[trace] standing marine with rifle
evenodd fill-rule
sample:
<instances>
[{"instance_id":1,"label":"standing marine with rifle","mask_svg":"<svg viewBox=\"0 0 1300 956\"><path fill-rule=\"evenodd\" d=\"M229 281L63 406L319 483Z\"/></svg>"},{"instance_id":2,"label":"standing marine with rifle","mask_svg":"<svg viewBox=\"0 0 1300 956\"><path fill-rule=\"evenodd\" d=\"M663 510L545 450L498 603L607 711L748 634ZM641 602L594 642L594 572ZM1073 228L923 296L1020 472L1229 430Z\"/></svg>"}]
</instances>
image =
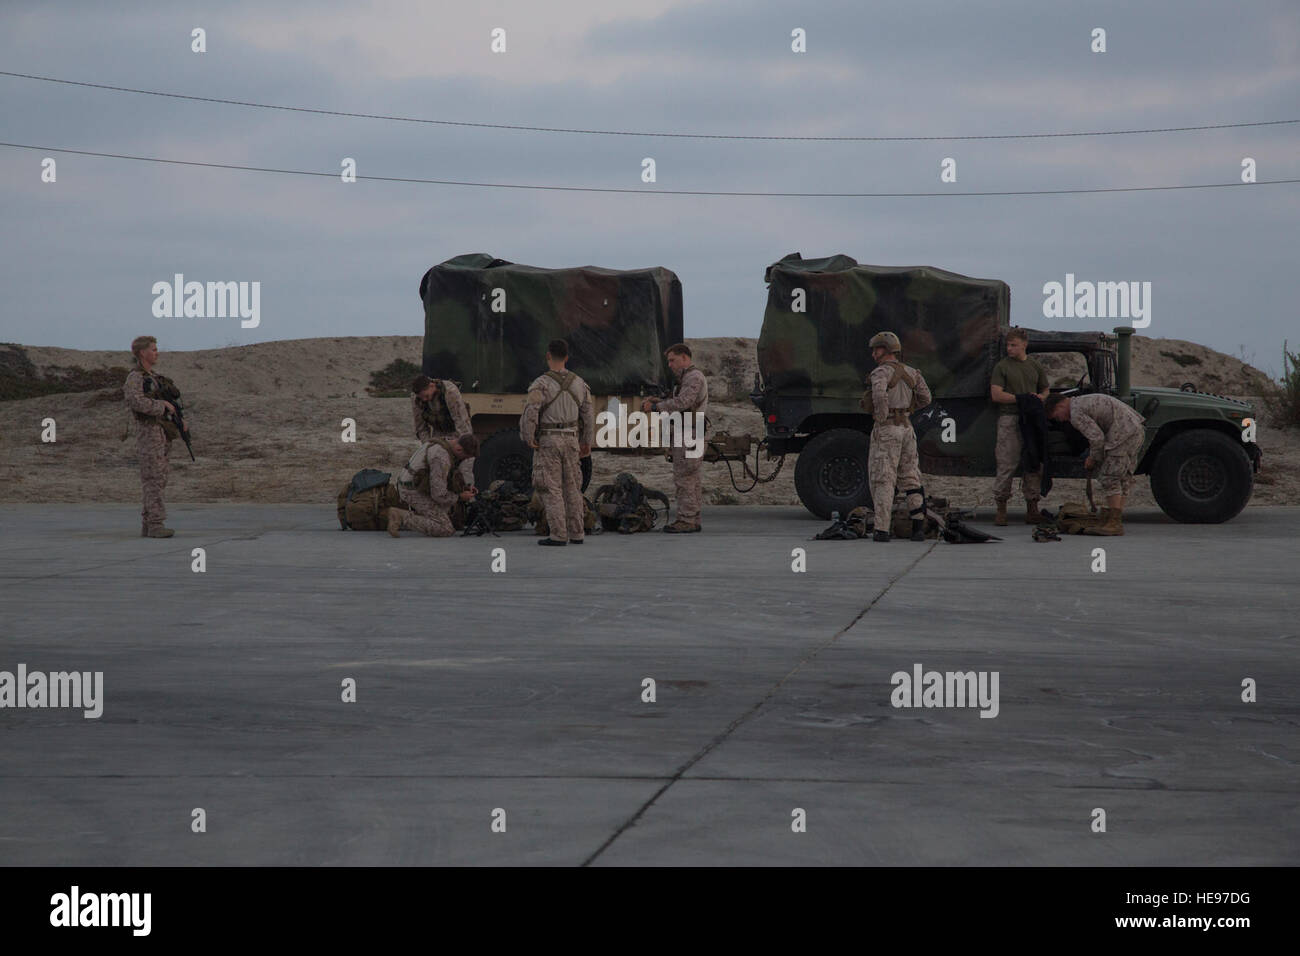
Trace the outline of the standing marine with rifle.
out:
<instances>
[{"instance_id":1,"label":"standing marine with rifle","mask_svg":"<svg viewBox=\"0 0 1300 956\"><path fill-rule=\"evenodd\" d=\"M526 408L520 418L520 436L534 451L533 484L543 503L550 535L537 541L542 547L584 543L586 507L581 492L582 476L579 458L589 455L594 438L594 415L590 391L584 380L566 368L569 353L566 341L558 338L549 343L546 355L548 370L529 385Z\"/></svg>"},{"instance_id":2,"label":"standing marine with rifle","mask_svg":"<svg viewBox=\"0 0 1300 956\"><path fill-rule=\"evenodd\" d=\"M131 345L135 366L126 379L123 390L126 403L137 427L136 451L140 466L142 486L142 537L167 538L175 533L164 526L166 511L163 498L168 476L170 442L177 438L183 438L193 458L187 424L184 420L179 400L179 391L171 381L152 371L158 359L157 339L152 336L138 336Z\"/></svg>"},{"instance_id":3,"label":"standing marine with rifle","mask_svg":"<svg viewBox=\"0 0 1300 956\"><path fill-rule=\"evenodd\" d=\"M868 456L869 479L874 508L874 541L889 542L895 487L901 488L906 496L911 518L911 541L924 541L924 495L919 467L916 438L910 419L910 413L931 403L932 394L920 371L901 363L901 342L893 332L880 332L870 339L871 356L877 365L868 378L869 391L864 394L860 404L874 417Z\"/></svg>"},{"instance_id":4,"label":"standing marine with rifle","mask_svg":"<svg viewBox=\"0 0 1300 956\"><path fill-rule=\"evenodd\" d=\"M680 343L670 347L665 353L670 368L678 379L672 397L665 399L652 397L643 399L642 412L657 411L663 413L682 412L684 422L687 416L708 414L708 386L705 374L693 365L691 351L685 344ZM667 533L695 533L701 531L702 491L701 476L702 457L687 457L682 432L675 432L670 448L677 503L677 520L663 529Z\"/></svg>"}]
</instances>

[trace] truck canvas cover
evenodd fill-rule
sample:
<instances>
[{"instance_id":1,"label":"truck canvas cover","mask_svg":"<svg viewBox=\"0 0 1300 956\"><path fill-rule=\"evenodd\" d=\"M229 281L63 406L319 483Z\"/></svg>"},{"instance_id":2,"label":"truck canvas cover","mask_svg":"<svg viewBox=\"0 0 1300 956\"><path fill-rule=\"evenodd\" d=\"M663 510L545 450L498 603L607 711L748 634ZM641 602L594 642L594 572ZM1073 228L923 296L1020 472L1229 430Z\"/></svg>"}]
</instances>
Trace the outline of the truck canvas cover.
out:
<instances>
[{"instance_id":1,"label":"truck canvas cover","mask_svg":"<svg viewBox=\"0 0 1300 956\"><path fill-rule=\"evenodd\" d=\"M766 269L769 296L758 346L759 367L765 387L816 394L861 394L873 364L867 341L878 331L895 332L903 345L903 361L920 369L936 397L986 397L991 369L997 358L999 338L1009 325L1009 286L1002 281L971 278L929 266L891 267L861 265L847 255L805 260L794 252ZM803 289L803 312L795 311L797 289Z\"/></svg>"},{"instance_id":2,"label":"truck canvas cover","mask_svg":"<svg viewBox=\"0 0 1300 956\"><path fill-rule=\"evenodd\" d=\"M550 339L563 338L571 350L568 367L586 380L595 395L636 393L643 386L662 386L672 381L663 351L684 338L680 279L671 271L660 267L623 271L594 267L548 269L515 264L480 253L454 257L427 270L418 287L426 311L422 371L430 377L452 379L471 392L522 393L545 368L544 352ZM501 303L505 311L493 311L493 303Z\"/></svg>"}]
</instances>

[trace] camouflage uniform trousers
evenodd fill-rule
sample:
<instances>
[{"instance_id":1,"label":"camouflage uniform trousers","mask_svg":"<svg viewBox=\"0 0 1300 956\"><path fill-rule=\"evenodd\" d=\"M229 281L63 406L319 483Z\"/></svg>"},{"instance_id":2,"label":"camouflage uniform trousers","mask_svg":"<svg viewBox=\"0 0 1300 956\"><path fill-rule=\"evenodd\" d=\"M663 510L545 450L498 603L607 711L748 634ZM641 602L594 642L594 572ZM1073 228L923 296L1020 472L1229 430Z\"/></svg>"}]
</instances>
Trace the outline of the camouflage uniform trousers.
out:
<instances>
[{"instance_id":1,"label":"camouflage uniform trousers","mask_svg":"<svg viewBox=\"0 0 1300 956\"><path fill-rule=\"evenodd\" d=\"M1105 451L1100 467L1100 485L1104 495L1128 495L1136 480L1134 474L1144 439L1144 434L1140 431L1113 448Z\"/></svg>"},{"instance_id":2,"label":"camouflage uniform trousers","mask_svg":"<svg viewBox=\"0 0 1300 956\"><path fill-rule=\"evenodd\" d=\"M539 439L539 448L534 452L533 473L533 484L543 503L551 539L558 541L584 539L585 504L581 492L582 476L579 458L579 444L577 436L573 434L543 432Z\"/></svg>"},{"instance_id":3,"label":"camouflage uniform trousers","mask_svg":"<svg viewBox=\"0 0 1300 956\"><path fill-rule=\"evenodd\" d=\"M455 531L449 513L435 504L429 496L418 490L399 487L398 491L400 500L406 509L401 521L400 530L414 530L431 537L448 537L454 535Z\"/></svg>"},{"instance_id":4,"label":"camouflage uniform trousers","mask_svg":"<svg viewBox=\"0 0 1300 956\"><path fill-rule=\"evenodd\" d=\"M895 487L905 491L922 487L915 433L911 425L893 425L876 423L871 434L868 459L870 487L875 515L874 528L888 530L891 526ZM923 499L919 492L907 495L907 504L909 509L922 507Z\"/></svg>"},{"instance_id":5,"label":"camouflage uniform trousers","mask_svg":"<svg viewBox=\"0 0 1300 956\"><path fill-rule=\"evenodd\" d=\"M167 439L161 426L140 424L138 428L136 450L140 467L142 487L142 524L145 531L163 526L167 515L162 495L168 481L170 443Z\"/></svg>"},{"instance_id":6,"label":"camouflage uniform trousers","mask_svg":"<svg viewBox=\"0 0 1300 956\"><path fill-rule=\"evenodd\" d=\"M1004 502L1010 499L1014 474L1020 466L1022 442L1018 415L1004 415L998 414L995 453L997 473L993 486L993 497L996 502ZM1033 503L1040 499L1041 468L1035 472L1022 474L1021 489L1026 502Z\"/></svg>"},{"instance_id":7,"label":"camouflage uniform trousers","mask_svg":"<svg viewBox=\"0 0 1300 956\"><path fill-rule=\"evenodd\" d=\"M674 446L671 450L674 483L677 502L677 520L698 526L701 522L702 496L701 468L704 456L689 458L684 447Z\"/></svg>"}]
</instances>

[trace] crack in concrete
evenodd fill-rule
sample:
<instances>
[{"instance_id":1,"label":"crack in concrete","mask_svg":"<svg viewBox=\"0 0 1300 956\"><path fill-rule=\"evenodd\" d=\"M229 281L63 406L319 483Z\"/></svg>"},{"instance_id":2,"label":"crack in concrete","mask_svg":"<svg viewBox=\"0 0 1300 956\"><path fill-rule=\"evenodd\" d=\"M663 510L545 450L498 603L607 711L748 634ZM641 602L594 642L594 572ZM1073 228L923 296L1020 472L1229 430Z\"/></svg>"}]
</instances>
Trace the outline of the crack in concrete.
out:
<instances>
[{"instance_id":1,"label":"crack in concrete","mask_svg":"<svg viewBox=\"0 0 1300 956\"><path fill-rule=\"evenodd\" d=\"M599 857L625 832L637 823L661 797L695 765L720 745L742 725L748 721L770 702L785 684L821 653L854 627L891 590L894 585L914 569L938 544L937 538L900 573L889 580L885 587L847 625L809 652L758 701L738 717L675 771L659 789L582 863L583 867L589 866Z\"/></svg>"}]
</instances>

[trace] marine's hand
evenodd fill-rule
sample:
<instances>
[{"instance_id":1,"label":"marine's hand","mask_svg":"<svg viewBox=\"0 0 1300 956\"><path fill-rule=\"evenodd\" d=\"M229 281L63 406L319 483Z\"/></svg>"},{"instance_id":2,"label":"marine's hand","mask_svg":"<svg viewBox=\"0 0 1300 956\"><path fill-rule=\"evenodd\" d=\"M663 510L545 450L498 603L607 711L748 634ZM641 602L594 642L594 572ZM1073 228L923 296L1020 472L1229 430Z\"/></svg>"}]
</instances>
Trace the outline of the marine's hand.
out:
<instances>
[{"instance_id":1,"label":"marine's hand","mask_svg":"<svg viewBox=\"0 0 1300 956\"><path fill-rule=\"evenodd\" d=\"M538 450L540 446L536 440L530 440L528 444L534 450Z\"/></svg>"},{"instance_id":2,"label":"marine's hand","mask_svg":"<svg viewBox=\"0 0 1300 956\"><path fill-rule=\"evenodd\" d=\"M168 414L174 415L176 410L173 404L167 401L162 401Z\"/></svg>"},{"instance_id":3,"label":"marine's hand","mask_svg":"<svg viewBox=\"0 0 1300 956\"><path fill-rule=\"evenodd\" d=\"M1090 456L1085 459L1085 470L1091 470L1094 466L1094 459Z\"/></svg>"},{"instance_id":4,"label":"marine's hand","mask_svg":"<svg viewBox=\"0 0 1300 956\"><path fill-rule=\"evenodd\" d=\"M471 501L475 496L475 492L468 490L461 492L459 496L462 501L467 502Z\"/></svg>"},{"instance_id":5,"label":"marine's hand","mask_svg":"<svg viewBox=\"0 0 1300 956\"><path fill-rule=\"evenodd\" d=\"M580 446L580 457L583 458L589 457L591 453L591 449L590 445L582 444Z\"/></svg>"}]
</instances>

